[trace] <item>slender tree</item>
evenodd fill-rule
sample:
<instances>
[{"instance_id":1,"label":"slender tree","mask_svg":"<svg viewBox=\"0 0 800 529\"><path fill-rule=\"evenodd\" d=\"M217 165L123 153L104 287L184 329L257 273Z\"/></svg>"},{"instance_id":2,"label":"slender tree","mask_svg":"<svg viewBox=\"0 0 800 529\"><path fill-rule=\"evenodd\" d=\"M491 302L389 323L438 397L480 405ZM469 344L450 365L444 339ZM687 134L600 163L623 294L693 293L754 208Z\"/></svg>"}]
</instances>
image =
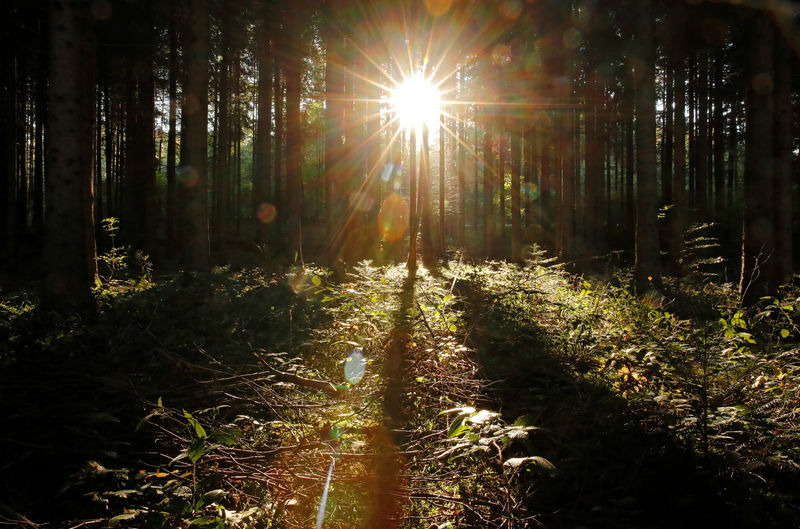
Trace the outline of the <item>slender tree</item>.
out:
<instances>
[{"instance_id":1,"label":"slender tree","mask_svg":"<svg viewBox=\"0 0 800 529\"><path fill-rule=\"evenodd\" d=\"M655 110L656 98L654 80L654 62L655 46L653 37L654 29L651 2L640 2L639 8L636 39L639 46L640 59L637 68L642 68L638 76L639 82L637 86L636 97L637 198L636 231L636 253L635 274L637 290L642 293L653 287L660 289L659 241L657 224L658 204L658 188L656 174L656 123Z\"/></svg>"},{"instance_id":2,"label":"slender tree","mask_svg":"<svg viewBox=\"0 0 800 529\"><path fill-rule=\"evenodd\" d=\"M767 12L757 12L749 25L746 74L747 85L746 106L746 142L744 188L744 202L740 293L743 303L750 305L763 296L774 294L777 287L769 270L774 256L775 245L774 241L773 210L774 191L773 182L773 110L772 81L774 72L773 53L773 26Z\"/></svg>"},{"instance_id":3,"label":"slender tree","mask_svg":"<svg viewBox=\"0 0 800 529\"><path fill-rule=\"evenodd\" d=\"M209 4L208 0L195 0L190 11L187 29L185 57L186 83L184 94L183 125L186 129L185 134L185 144L181 149L185 154L184 174L181 180L181 194L183 203L181 225L183 229L184 258L187 268L199 271L207 270L209 266L209 234L207 200L207 136L208 72Z\"/></svg>"}]
</instances>

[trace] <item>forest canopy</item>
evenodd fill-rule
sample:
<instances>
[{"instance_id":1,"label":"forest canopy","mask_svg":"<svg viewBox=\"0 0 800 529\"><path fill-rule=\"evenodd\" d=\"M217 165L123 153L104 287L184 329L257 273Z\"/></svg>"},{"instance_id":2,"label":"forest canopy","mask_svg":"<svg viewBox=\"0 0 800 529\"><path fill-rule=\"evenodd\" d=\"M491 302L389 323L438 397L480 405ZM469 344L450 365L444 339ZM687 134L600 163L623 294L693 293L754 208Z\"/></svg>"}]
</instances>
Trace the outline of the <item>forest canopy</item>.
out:
<instances>
[{"instance_id":1,"label":"forest canopy","mask_svg":"<svg viewBox=\"0 0 800 529\"><path fill-rule=\"evenodd\" d=\"M109 249L102 219L117 218L116 244L139 250L153 261L199 269L243 257L307 257L342 268L367 257L381 263L405 258L418 235L428 262L456 246L476 256L522 259L532 243L575 265L613 254L623 263L635 262L639 289L659 285L662 274L681 275L698 266L737 282L746 302L775 292L793 273L792 227L797 225L797 117L796 92L797 3L783 1L748 4L717 2L483 2L436 0L413 2L224 0L145 2L85 1L6 3L4 22L2 191L6 208L1 231L7 270L41 277L43 300L85 299L98 274L96 252ZM716 241L718 250L694 244L698 239ZM32 268L18 264L35 256L42 264Z\"/></svg>"}]
</instances>

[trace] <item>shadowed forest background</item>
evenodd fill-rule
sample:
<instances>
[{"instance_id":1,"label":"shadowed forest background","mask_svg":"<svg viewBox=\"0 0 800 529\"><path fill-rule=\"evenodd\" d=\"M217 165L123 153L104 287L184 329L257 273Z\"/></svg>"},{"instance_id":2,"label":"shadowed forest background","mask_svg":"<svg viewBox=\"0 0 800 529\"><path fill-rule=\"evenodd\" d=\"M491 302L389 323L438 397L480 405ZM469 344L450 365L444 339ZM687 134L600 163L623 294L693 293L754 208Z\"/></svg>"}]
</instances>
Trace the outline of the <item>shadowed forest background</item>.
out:
<instances>
[{"instance_id":1,"label":"shadowed forest background","mask_svg":"<svg viewBox=\"0 0 800 529\"><path fill-rule=\"evenodd\" d=\"M0 384L5 430L0 436L0 522L31 527L135 526L326 527L787 527L800 523L800 334L797 231L800 218L800 114L798 103L799 3L794 1L320 0L29 0L7 0L0 9L0 201Z\"/></svg>"}]
</instances>

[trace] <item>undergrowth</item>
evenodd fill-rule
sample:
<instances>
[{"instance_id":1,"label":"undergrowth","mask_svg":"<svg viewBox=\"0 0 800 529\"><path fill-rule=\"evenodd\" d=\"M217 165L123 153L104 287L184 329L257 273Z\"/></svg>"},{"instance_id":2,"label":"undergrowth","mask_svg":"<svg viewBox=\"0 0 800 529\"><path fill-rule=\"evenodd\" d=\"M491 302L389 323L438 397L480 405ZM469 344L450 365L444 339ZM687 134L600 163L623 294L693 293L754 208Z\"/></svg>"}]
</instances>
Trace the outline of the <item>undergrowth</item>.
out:
<instances>
[{"instance_id":1,"label":"undergrowth","mask_svg":"<svg viewBox=\"0 0 800 529\"><path fill-rule=\"evenodd\" d=\"M279 270L217 268L207 275L182 274L122 281L109 277L96 293L100 309L94 321L39 311L34 296L20 292L0 298L0 357L4 366L1 395L10 413L0 447L9 457L1 467L0 517L22 525L150 527L310 527L321 515L325 527L377 526L402 522L404 527L664 527L714 524L788 526L800 520L795 488L800 462L799 429L798 291L790 289L747 310L738 306L733 288L703 279L667 284L664 293L631 294L624 271L610 280L570 275L554 262L535 254L526 264L450 262L409 282L405 267L361 264L341 283L325 267L297 266Z\"/></svg>"}]
</instances>

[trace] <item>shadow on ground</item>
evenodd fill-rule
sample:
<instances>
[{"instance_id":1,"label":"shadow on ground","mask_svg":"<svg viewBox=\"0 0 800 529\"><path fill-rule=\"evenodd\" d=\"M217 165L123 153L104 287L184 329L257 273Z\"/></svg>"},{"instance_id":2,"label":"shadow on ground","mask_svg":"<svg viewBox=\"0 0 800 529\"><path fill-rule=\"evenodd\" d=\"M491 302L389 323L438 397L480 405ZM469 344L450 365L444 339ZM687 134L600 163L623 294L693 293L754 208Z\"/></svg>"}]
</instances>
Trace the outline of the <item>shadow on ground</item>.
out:
<instances>
[{"instance_id":1,"label":"shadow on ground","mask_svg":"<svg viewBox=\"0 0 800 529\"><path fill-rule=\"evenodd\" d=\"M758 486L734 479L727 471L724 462L695 455L659 425L649 424L630 409L625 400L588 374L580 375L566 357L558 352L548 338L548 331L534 322L520 322L519 316L487 300L485 293L468 281L460 281L456 288L463 298L469 343L474 349L484 377L491 382L490 406L499 407L508 422L524 414L541 429L533 441L533 452L551 461L558 471L555 477L537 476L532 483L534 490L530 507L544 526L550 528L590 527L594 528L787 527L794 521L788 513L782 512L776 498L750 496L748 490L758 490Z\"/></svg>"}]
</instances>

